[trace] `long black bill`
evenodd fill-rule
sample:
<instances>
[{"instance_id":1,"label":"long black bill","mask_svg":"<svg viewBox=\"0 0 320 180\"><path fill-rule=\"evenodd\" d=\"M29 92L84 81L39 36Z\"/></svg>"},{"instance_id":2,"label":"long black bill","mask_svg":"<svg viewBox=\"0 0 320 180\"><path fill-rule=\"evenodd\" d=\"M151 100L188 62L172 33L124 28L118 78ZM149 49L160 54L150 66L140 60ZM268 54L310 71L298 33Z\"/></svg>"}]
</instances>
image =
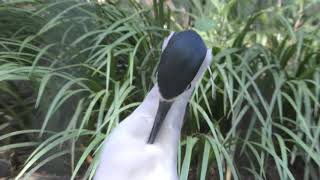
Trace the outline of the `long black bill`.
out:
<instances>
[{"instance_id":1,"label":"long black bill","mask_svg":"<svg viewBox=\"0 0 320 180\"><path fill-rule=\"evenodd\" d=\"M172 104L172 102L161 101L160 99L159 105L155 119L151 132L149 136L149 138L147 142L149 144L153 144L157 136L163 122L164 121L167 114Z\"/></svg>"}]
</instances>

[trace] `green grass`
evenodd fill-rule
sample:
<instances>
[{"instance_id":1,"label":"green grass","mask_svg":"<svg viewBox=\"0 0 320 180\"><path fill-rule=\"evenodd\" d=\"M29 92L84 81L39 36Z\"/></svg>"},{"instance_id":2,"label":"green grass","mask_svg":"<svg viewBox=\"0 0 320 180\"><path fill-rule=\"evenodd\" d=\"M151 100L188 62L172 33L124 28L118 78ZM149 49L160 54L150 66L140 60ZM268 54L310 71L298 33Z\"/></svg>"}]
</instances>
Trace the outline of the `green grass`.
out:
<instances>
[{"instance_id":1,"label":"green grass","mask_svg":"<svg viewBox=\"0 0 320 180\"><path fill-rule=\"evenodd\" d=\"M36 0L24 1L0 1L0 89L1 93L0 108L0 141L2 145L0 151L13 151L28 147L33 151L18 170L17 179L29 176L43 166L59 158L67 158L72 178L79 176L91 178L97 165L98 151L102 141L120 121L136 108L155 81L155 72L159 59L161 43L170 30L178 31L189 27L199 32L213 52L213 64L197 87L189 106L189 115L183 129L178 165L182 180L193 179L226 179L230 173L234 179L242 179L246 176L252 175L259 179L273 179L276 175L283 179L317 179L320 174L320 127L320 53L319 12L320 5L316 0L300 1L286 0L280 5L272 1L230 1L208 0L203 4L195 0L184 4L187 13L178 8L170 10L162 0L150 8L130 0L130 4L118 2L100 5L92 2L80 1L52 1L44 3ZM33 97L24 94L20 84L27 83ZM187 25L180 22L186 14L190 17ZM15 139L23 135L27 140L23 142ZM93 156L93 160L90 164L86 158Z\"/></svg>"}]
</instances>

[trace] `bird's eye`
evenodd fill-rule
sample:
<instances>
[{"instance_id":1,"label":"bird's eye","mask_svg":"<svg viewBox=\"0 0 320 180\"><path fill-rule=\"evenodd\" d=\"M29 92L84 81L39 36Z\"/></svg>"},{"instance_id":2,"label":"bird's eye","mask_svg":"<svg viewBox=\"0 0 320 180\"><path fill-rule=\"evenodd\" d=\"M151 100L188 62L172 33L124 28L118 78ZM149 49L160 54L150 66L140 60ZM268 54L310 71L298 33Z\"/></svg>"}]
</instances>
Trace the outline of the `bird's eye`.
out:
<instances>
[{"instance_id":1,"label":"bird's eye","mask_svg":"<svg viewBox=\"0 0 320 180\"><path fill-rule=\"evenodd\" d=\"M191 88L191 84L189 84L186 89L187 90L189 90Z\"/></svg>"},{"instance_id":2,"label":"bird's eye","mask_svg":"<svg viewBox=\"0 0 320 180\"><path fill-rule=\"evenodd\" d=\"M176 32L171 32L168 37L165 38L162 45L162 53L168 44L169 42L169 41L171 38L175 33Z\"/></svg>"}]
</instances>

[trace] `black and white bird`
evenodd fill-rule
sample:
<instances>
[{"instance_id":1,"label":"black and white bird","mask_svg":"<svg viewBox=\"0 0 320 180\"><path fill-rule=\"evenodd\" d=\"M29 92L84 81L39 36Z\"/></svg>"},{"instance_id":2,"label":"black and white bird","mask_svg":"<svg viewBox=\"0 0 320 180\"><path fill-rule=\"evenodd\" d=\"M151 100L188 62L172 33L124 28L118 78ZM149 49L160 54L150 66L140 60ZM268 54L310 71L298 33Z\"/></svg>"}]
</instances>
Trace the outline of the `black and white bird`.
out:
<instances>
[{"instance_id":1,"label":"black and white bird","mask_svg":"<svg viewBox=\"0 0 320 180\"><path fill-rule=\"evenodd\" d=\"M162 50L157 76L157 82L147 95L142 103L126 118L118 125L106 139L103 146L100 157L100 163L95 173L94 180L178 180L179 178L177 171L177 158L180 134L187 106L197 82L210 64L212 57L211 50L207 49L201 37L195 32L190 30L179 32L173 32L163 41Z\"/></svg>"}]
</instances>

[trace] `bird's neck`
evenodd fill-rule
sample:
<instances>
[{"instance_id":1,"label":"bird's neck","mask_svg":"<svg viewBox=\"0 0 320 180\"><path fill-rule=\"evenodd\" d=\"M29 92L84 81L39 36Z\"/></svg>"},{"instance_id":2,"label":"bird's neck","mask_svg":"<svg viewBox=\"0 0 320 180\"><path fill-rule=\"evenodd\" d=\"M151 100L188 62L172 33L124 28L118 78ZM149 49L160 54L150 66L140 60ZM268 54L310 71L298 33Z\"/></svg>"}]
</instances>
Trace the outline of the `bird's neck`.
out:
<instances>
[{"instance_id":1,"label":"bird's neck","mask_svg":"<svg viewBox=\"0 0 320 180\"><path fill-rule=\"evenodd\" d=\"M192 90L189 91L184 93L176 98L175 99L169 111L168 112L156 139L155 140L154 144L157 145L157 144L161 146L163 150L170 154L172 154L175 158L177 155L178 149L181 131L183 124L186 111L186 108L189 100L192 93ZM153 103L159 104L159 99L158 99ZM159 92L158 90L157 93ZM151 127L150 130L151 132Z\"/></svg>"},{"instance_id":2,"label":"bird's neck","mask_svg":"<svg viewBox=\"0 0 320 180\"><path fill-rule=\"evenodd\" d=\"M167 153L176 156L177 151L179 143L181 129L183 124L186 107L188 103L190 95L186 94L175 99L161 127L157 137L155 140L154 145L158 145ZM140 106L132 113L137 117L127 118L132 122L125 122L130 124L130 129L136 137L146 142L148 140L155 118L159 104L160 96L159 90L157 85L155 85L148 94Z\"/></svg>"},{"instance_id":3,"label":"bird's neck","mask_svg":"<svg viewBox=\"0 0 320 180\"><path fill-rule=\"evenodd\" d=\"M183 123L187 105L188 101L184 99L177 99L173 104L170 109L162 126L159 132L157 139L155 140L155 144L159 144L166 152L175 156L177 155L180 137L181 130Z\"/></svg>"}]
</instances>

